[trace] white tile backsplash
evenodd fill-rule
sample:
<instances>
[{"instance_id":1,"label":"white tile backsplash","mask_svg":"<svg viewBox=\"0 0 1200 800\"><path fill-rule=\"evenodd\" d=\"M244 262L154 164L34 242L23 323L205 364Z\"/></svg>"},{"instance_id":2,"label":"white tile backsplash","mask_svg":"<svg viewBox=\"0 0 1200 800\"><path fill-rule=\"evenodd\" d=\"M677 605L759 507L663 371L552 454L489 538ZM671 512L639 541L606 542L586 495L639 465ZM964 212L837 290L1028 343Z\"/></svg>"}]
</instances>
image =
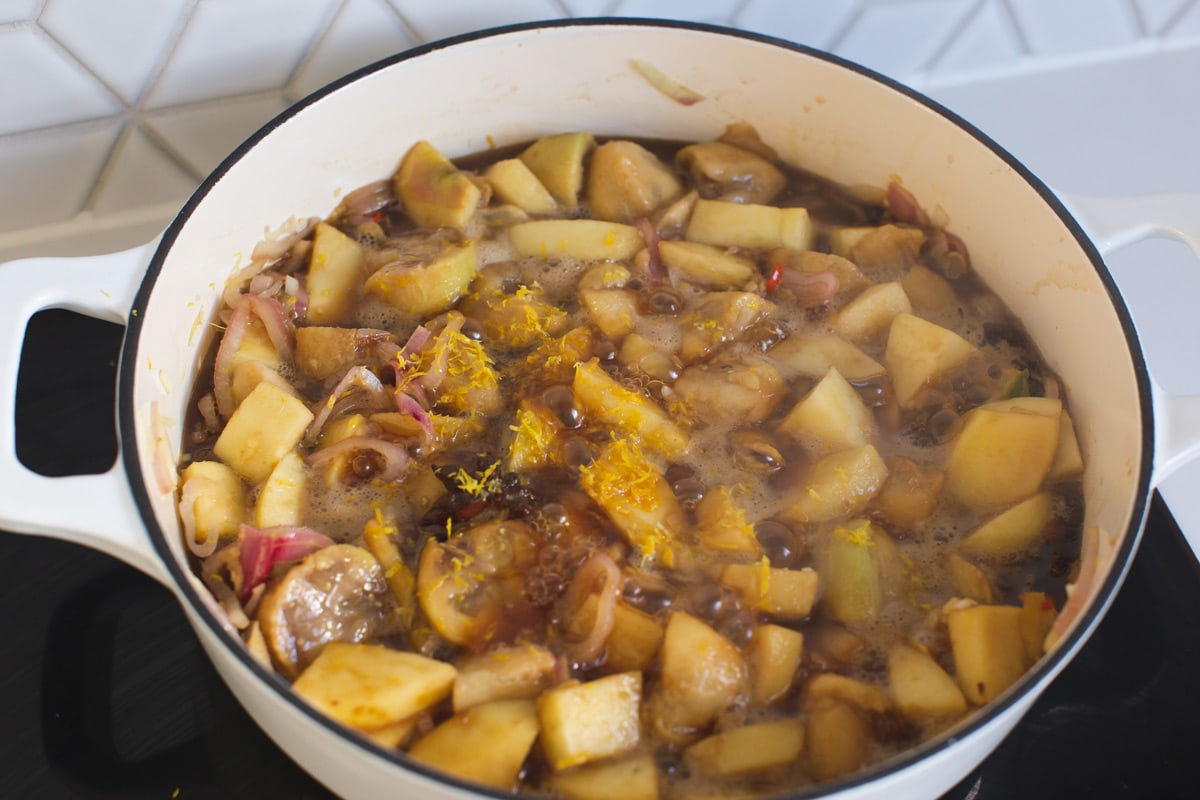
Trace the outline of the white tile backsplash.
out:
<instances>
[{"instance_id":1,"label":"white tile backsplash","mask_svg":"<svg viewBox=\"0 0 1200 800\"><path fill-rule=\"evenodd\" d=\"M1181 16L1188 6L1195 5L1194 0L1135 0L1135 9L1141 18L1144 29L1151 34L1159 35Z\"/></svg>"},{"instance_id":2,"label":"white tile backsplash","mask_svg":"<svg viewBox=\"0 0 1200 800\"><path fill-rule=\"evenodd\" d=\"M778 0L752 0L737 12L734 22L738 27L818 48L828 48L834 39L845 30L847 25L857 12L857 4L850 2L830 2L826 0L795 0L791 3Z\"/></svg>"},{"instance_id":3,"label":"white tile backsplash","mask_svg":"<svg viewBox=\"0 0 1200 800\"><path fill-rule=\"evenodd\" d=\"M505 0L501 2L483 2L475 0L389 0L404 17L420 37L427 41L434 40L470 31L514 23L563 17L562 6L552 0Z\"/></svg>"},{"instance_id":4,"label":"white tile backsplash","mask_svg":"<svg viewBox=\"0 0 1200 800\"><path fill-rule=\"evenodd\" d=\"M954 77L994 71L1016 65L1025 51L1011 18L1001 6L1002 0L988 0L972 12L948 43L945 49L932 65L930 71L932 75Z\"/></svg>"},{"instance_id":5,"label":"white tile backsplash","mask_svg":"<svg viewBox=\"0 0 1200 800\"><path fill-rule=\"evenodd\" d=\"M151 131L170 145L171 149L198 175L205 175L212 171L232 150L260 127L288 106L288 100L282 91L226 99L150 112L146 117L146 124Z\"/></svg>"},{"instance_id":6,"label":"white tile backsplash","mask_svg":"<svg viewBox=\"0 0 1200 800\"><path fill-rule=\"evenodd\" d=\"M129 104L134 103L143 91L154 69L165 56L168 48L182 28L190 0L53 0L39 18L39 24Z\"/></svg>"},{"instance_id":7,"label":"white tile backsplash","mask_svg":"<svg viewBox=\"0 0 1200 800\"><path fill-rule=\"evenodd\" d=\"M124 210L170 203L181 206L196 185L198 176L176 162L166 154L139 128L131 125L121 137L91 206L93 213L102 215L120 212Z\"/></svg>"},{"instance_id":8,"label":"white tile backsplash","mask_svg":"<svg viewBox=\"0 0 1200 800\"><path fill-rule=\"evenodd\" d=\"M121 126L119 117L95 122L59 127L7 137L0 151L0 172L4 177L4 191L0 193L0 233L45 225L74 216L82 210L111 151Z\"/></svg>"},{"instance_id":9,"label":"white tile backsplash","mask_svg":"<svg viewBox=\"0 0 1200 800\"><path fill-rule=\"evenodd\" d=\"M902 4L872 4L865 7L838 46L839 53L852 60L905 81L935 60L948 43L950 34L956 30L971 11L971 6L956 0L915 0Z\"/></svg>"},{"instance_id":10,"label":"white tile backsplash","mask_svg":"<svg viewBox=\"0 0 1200 800\"><path fill-rule=\"evenodd\" d=\"M417 39L386 0L347 0L327 31L305 59L289 87L290 93L296 97L301 97L360 67L409 48L417 43Z\"/></svg>"},{"instance_id":11,"label":"white tile backsplash","mask_svg":"<svg viewBox=\"0 0 1200 800\"><path fill-rule=\"evenodd\" d=\"M3 100L3 111L0 115L0 134L36 129L116 114L121 110L120 104L101 84L41 29L33 26L21 26L0 30L0 96Z\"/></svg>"},{"instance_id":12,"label":"white tile backsplash","mask_svg":"<svg viewBox=\"0 0 1200 800\"><path fill-rule=\"evenodd\" d=\"M1032 52L1038 55L1061 54L1103 50L1133 43L1141 34L1136 13L1128 0L1008 0Z\"/></svg>"},{"instance_id":13,"label":"white tile backsplash","mask_svg":"<svg viewBox=\"0 0 1200 800\"><path fill-rule=\"evenodd\" d=\"M17 164L0 183L0 259L7 251L3 231L60 222L66 237L78 217L92 226L115 214L138 218L138 210L179 199L248 134L296 99L361 66L425 41L496 25L566 16L647 16L723 23L836 52L922 88L953 86L1011 71L1037 70L1071 53L1102 57L1168 44L1177 47L1200 41L1200 0L503 0L67 0L0 0L0 164ZM32 206L25 185L8 177L36 173L46 188ZM78 126L83 120L105 120L104 124Z\"/></svg>"},{"instance_id":14,"label":"white tile backsplash","mask_svg":"<svg viewBox=\"0 0 1200 800\"><path fill-rule=\"evenodd\" d=\"M336 4L330 0L206 0L197 4L180 41L171 55L151 96L149 107L155 108L278 89L286 85L307 49L315 40Z\"/></svg>"}]
</instances>

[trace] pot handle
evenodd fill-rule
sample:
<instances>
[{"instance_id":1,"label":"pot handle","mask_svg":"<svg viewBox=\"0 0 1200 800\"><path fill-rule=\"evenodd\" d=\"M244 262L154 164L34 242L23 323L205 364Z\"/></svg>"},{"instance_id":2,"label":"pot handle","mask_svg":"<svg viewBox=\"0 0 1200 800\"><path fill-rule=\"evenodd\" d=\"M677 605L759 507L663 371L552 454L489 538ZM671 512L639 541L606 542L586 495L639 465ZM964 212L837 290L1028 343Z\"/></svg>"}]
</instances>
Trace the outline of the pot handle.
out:
<instances>
[{"instance_id":1,"label":"pot handle","mask_svg":"<svg viewBox=\"0 0 1200 800\"><path fill-rule=\"evenodd\" d=\"M15 407L18 371L26 327L33 314L46 309L60 308L124 325L142 276L157 245L157 240L128 250L94 257L34 258L0 264L0 331L0 397L0 524L1 530L59 538L107 553L126 562L162 582L168 582L167 574L144 529L125 478L121 454L106 473L61 477L42 476L25 467L17 458L15 440Z\"/></svg>"},{"instance_id":2,"label":"pot handle","mask_svg":"<svg viewBox=\"0 0 1200 800\"><path fill-rule=\"evenodd\" d=\"M1107 254L1138 241L1151 238L1173 238L1185 242L1200 258L1200 195L1183 193L1122 197L1062 196L1063 200L1103 254ZM1155 420L1155 448L1153 482L1158 485L1176 470L1200 455L1200 396L1175 395L1166 391L1151 376L1152 398Z\"/></svg>"}]
</instances>

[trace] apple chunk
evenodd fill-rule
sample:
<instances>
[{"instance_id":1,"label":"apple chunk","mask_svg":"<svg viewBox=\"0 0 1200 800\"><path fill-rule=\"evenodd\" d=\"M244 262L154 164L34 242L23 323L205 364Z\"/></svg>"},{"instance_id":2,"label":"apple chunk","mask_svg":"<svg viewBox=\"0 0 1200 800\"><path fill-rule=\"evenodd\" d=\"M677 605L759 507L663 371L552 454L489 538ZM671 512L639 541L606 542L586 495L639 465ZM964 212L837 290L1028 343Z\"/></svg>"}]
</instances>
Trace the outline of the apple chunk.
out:
<instances>
[{"instance_id":1,"label":"apple chunk","mask_svg":"<svg viewBox=\"0 0 1200 800\"><path fill-rule=\"evenodd\" d=\"M460 170L427 141L418 141L405 155L393 179L395 191L409 217L418 225L431 228L446 227L462 230L473 215L481 198L481 192L468 175Z\"/></svg>"},{"instance_id":2,"label":"apple chunk","mask_svg":"<svg viewBox=\"0 0 1200 800\"><path fill-rule=\"evenodd\" d=\"M545 692L538 701L538 713L542 730L541 741L548 761L555 770L564 769L592 761L626 753L636 748L640 741L640 710L642 691L642 674L638 672L625 672L583 683L567 682Z\"/></svg>"},{"instance_id":3,"label":"apple chunk","mask_svg":"<svg viewBox=\"0 0 1200 800\"><path fill-rule=\"evenodd\" d=\"M954 332L908 313L901 313L892 320L884 358L898 403L903 408L909 408L923 386L933 383L951 370L966 362L976 351L975 347Z\"/></svg>"},{"instance_id":4,"label":"apple chunk","mask_svg":"<svg viewBox=\"0 0 1200 800\"><path fill-rule=\"evenodd\" d=\"M416 760L462 778L502 789L511 789L515 787L522 766L539 732L539 726L534 701L517 699L496 701L476 706L449 719L415 742L409 750L409 755Z\"/></svg>"},{"instance_id":5,"label":"apple chunk","mask_svg":"<svg viewBox=\"0 0 1200 800\"><path fill-rule=\"evenodd\" d=\"M778 426L781 431L797 441L810 456L818 457L837 451L864 446L870 442L874 431L874 420L852 385L832 366L818 384L796 404Z\"/></svg>"},{"instance_id":6,"label":"apple chunk","mask_svg":"<svg viewBox=\"0 0 1200 800\"><path fill-rule=\"evenodd\" d=\"M358 302L358 293L363 277L364 251L359 243L327 223L319 223L315 230L312 253L306 283L308 298L306 323L316 325L326 325L350 322Z\"/></svg>"},{"instance_id":7,"label":"apple chunk","mask_svg":"<svg viewBox=\"0 0 1200 800\"><path fill-rule=\"evenodd\" d=\"M1027 498L1037 492L1049 472L1059 445L1059 429L1061 417L1061 400L1047 398L1024 397L984 404L965 415L962 430L955 442L946 467L946 492L972 509L991 509L1011 504Z\"/></svg>"}]
</instances>

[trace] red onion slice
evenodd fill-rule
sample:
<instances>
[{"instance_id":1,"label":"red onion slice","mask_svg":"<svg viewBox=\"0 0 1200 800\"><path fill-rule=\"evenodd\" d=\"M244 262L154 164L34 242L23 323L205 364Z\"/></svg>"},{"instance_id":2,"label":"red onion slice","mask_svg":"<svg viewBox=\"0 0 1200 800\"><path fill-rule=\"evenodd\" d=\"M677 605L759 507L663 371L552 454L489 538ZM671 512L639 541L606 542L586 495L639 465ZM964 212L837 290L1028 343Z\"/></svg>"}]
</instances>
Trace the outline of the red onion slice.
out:
<instances>
[{"instance_id":1,"label":"red onion slice","mask_svg":"<svg viewBox=\"0 0 1200 800\"><path fill-rule=\"evenodd\" d=\"M795 297L797 305L803 308L820 306L832 300L839 288L839 280L835 274L827 271L817 272L805 272L785 267L781 271L776 289L789 289Z\"/></svg>"},{"instance_id":2,"label":"red onion slice","mask_svg":"<svg viewBox=\"0 0 1200 800\"><path fill-rule=\"evenodd\" d=\"M282 526L260 529L244 524L239 528L240 552L242 579L237 593L239 601L246 602L257 587L265 583L276 564L298 561L312 553L334 544L333 540L313 529L295 526Z\"/></svg>"},{"instance_id":3,"label":"red onion slice","mask_svg":"<svg viewBox=\"0 0 1200 800\"><path fill-rule=\"evenodd\" d=\"M911 192L893 180L888 186L886 193L886 200L887 206L893 218L900 222L912 224L924 229L931 226L930 218Z\"/></svg>"},{"instance_id":4,"label":"red onion slice","mask_svg":"<svg viewBox=\"0 0 1200 800\"><path fill-rule=\"evenodd\" d=\"M358 391L365 392L366 396L354 405L381 410L391 406L391 401L387 396L387 392L381 381L366 366L357 366L351 368L320 403L314 409L314 418L305 432L303 443L307 446L314 445L329 419L346 411L345 401Z\"/></svg>"},{"instance_id":5,"label":"red onion slice","mask_svg":"<svg viewBox=\"0 0 1200 800\"><path fill-rule=\"evenodd\" d=\"M431 441L434 436L434 430L432 418L428 412L418 399L404 391L396 391L394 395L396 406L399 411L410 416L418 422L425 434L425 442Z\"/></svg>"},{"instance_id":6,"label":"red onion slice","mask_svg":"<svg viewBox=\"0 0 1200 800\"><path fill-rule=\"evenodd\" d=\"M276 350L284 360L290 363L293 359L292 331L285 317L284 309L278 301L252 294L242 294L234 306L215 358L214 369L214 393L218 412L226 419L231 416L235 408L232 385L233 360L245 337L252 315L262 321L267 334Z\"/></svg>"},{"instance_id":7,"label":"red onion slice","mask_svg":"<svg viewBox=\"0 0 1200 800\"><path fill-rule=\"evenodd\" d=\"M670 278L661 260L659 244L660 240L657 230L648 218L642 217L635 220L635 225L642 235L645 243L648 255L648 269L651 286L657 286L670 285Z\"/></svg>"}]
</instances>

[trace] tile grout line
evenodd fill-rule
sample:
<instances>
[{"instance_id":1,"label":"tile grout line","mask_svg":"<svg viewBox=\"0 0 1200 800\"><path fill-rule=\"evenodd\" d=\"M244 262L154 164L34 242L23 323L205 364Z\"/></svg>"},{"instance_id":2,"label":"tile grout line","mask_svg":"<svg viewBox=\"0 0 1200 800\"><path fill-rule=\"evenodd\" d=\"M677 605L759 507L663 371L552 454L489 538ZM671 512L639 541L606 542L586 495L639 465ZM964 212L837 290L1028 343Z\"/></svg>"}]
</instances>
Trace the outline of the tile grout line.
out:
<instances>
[{"instance_id":1,"label":"tile grout line","mask_svg":"<svg viewBox=\"0 0 1200 800\"><path fill-rule=\"evenodd\" d=\"M1016 11L1008 0L994 0L1000 12L1000 17L1006 21L1010 27L1010 31L1018 44L1022 56L1030 56L1033 52L1031 44L1026 35Z\"/></svg>"},{"instance_id":2,"label":"tile grout line","mask_svg":"<svg viewBox=\"0 0 1200 800\"><path fill-rule=\"evenodd\" d=\"M1200 0L1189 0L1188 2L1184 2L1163 24L1157 34L1161 37L1169 36L1172 32L1187 16L1197 5Z\"/></svg>"},{"instance_id":3,"label":"tile grout line","mask_svg":"<svg viewBox=\"0 0 1200 800\"><path fill-rule=\"evenodd\" d=\"M427 38L416 28L402 11L393 3L387 0L384 0L384 3L402 24L411 35L415 44L421 44L426 42Z\"/></svg>"},{"instance_id":4,"label":"tile grout line","mask_svg":"<svg viewBox=\"0 0 1200 800\"><path fill-rule=\"evenodd\" d=\"M826 42L822 45L823 49L836 53L837 49L841 46L854 28L863 17L866 12L862 0L857 0L851 12L843 21L839 28L832 33Z\"/></svg>"},{"instance_id":5,"label":"tile grout line","mask_svg":"<svg viewBox=\"0 0 1200 800\"><path fill-rule=\"evenodd\" d=\"M301 99L302 95L298 94L294 87L300 73L305 66L310 63L316 52L329 34L334 25L349 4L350 0L336 0L328 5L322 24L318 25L286 77L282 89L283 97L289 105Z\"/></svg>"},{"instance_id":6,"label":"tile grout line","mask_svg":"<svg viewBox=\"0 0 1200 800\"><path fill-rule=\"evenodd\" d=\"M940 60L944 58L958 38L980 15L986 4L986 0L974 0L973 6L968 8L949 30L941 42L931 50L929 55L913 70L913 78L918 82L923 82L933 71Z\"/></svg>"},{"instance_id":7,"label":"tile grout line","mask_svg":"<svg viewBox=\"0 0 1200 800\"><path fill-rule=\"evenodd\" d=\"M1136 0L1125 0L1126 13L1132 17L1135 31L1139 39L1150 37L1149 27L1139 5Z\"/></svg>"}]
</instances>

